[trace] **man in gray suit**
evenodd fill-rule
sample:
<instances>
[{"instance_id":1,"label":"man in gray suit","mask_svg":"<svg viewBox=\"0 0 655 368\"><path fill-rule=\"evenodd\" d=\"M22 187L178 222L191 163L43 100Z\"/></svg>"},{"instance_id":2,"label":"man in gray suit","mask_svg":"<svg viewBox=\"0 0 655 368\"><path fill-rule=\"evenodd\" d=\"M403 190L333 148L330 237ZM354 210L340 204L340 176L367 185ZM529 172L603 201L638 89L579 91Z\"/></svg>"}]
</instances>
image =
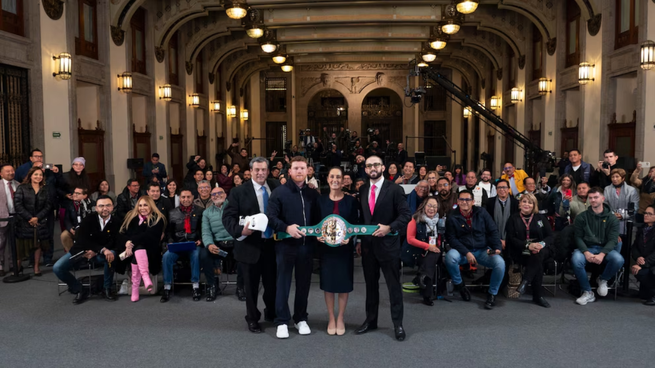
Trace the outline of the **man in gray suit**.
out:
<instances>
[{"instance_id":1,"label":"man in gray suit","mask_svg":"<svg viewBox=\"0 0 655 368\"><path fill-rule=\"evenodd\" d=\"M6 164L0 168L0 177L2 178L0 188L0 218L8 218L10 213L15 213L13 196L19 184L15 179L14 181L15 171L12 165ZM4 277L11 262L11 256L9 255L5 258L5 252L10 250L6 249L8 228L8 222L0 222L0 277Z\"/></svg>"}]
</instances>

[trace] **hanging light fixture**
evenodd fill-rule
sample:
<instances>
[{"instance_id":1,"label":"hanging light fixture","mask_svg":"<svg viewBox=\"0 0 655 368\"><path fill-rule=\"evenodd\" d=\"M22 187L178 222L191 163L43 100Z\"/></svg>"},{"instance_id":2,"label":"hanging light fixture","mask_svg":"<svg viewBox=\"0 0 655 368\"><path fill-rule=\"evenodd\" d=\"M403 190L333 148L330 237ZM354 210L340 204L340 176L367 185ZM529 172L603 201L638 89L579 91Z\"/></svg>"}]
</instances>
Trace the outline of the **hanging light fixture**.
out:
<instances>
[{"instance_id":1,"label":"hanging light fixture","mask_svg":"<svg viewBox=\"0 0 655 368\"><path fill-rule=\"evenodd\" d=\"M460 29L463 22L464 18L463 14L459 13L455 5L451 3L445 7L443 14L442 21L440 25L442 32L446 34L451 35L456 34Z\"/></svg>"},{"instance_id":2,"label":"hanging light fixture","mask_svg":"<svg viewBox=\"0 0 655 368\"><path fill-rule=\"evenodd\" d=\"M285 62L281 66L282 71L285 72L291 72L293 69L293 62L292 58L287 58Z\"/></svg>"},{"instance_id":3,"label":"hanging light fixture","mask_svg":"<svg viewBox=\"0 0 655 368\"><path fill-rule=\"evenodd\" d=\"M246 17L243 18L241 22L245 29L248 36L256 39L262 37L264 34L264 27L263 23L262 14L259 10L251 8L248 9Z\"/></svg>"},{"instance_id":4,"label":"hanging light fixture","mask_svg":"<svg viewBox=\"0 0 655 368\"><path fill-rule=\"evenodd\" d=\"M200 106L200 97L198 93L194 93L190 95L189 96L190 100L190 104L189 105L195 108L199 108Z\"/></svg>"},{"instance_id":5,"label":"hanging light fixture","mask_svg":"<svg viewBox=\"0 0 655 368\"><path fill-rule=\"evenodd\" d=\"M430 40L430 47L436 50L440 50L446 47L447 43L447 38L442 36L437 36Z\"/></svg>"},{"instance_id":6,"label":"hanging light fixture","mask_svg":"<svg viewBox=\"0 0 655 368\"><path fill-rule=\"evenodd\" d=\"M550 85L553 81L546 78L540 78L538 84L538 90L540 95L545 95L548 93L552 93L552 89L551 89Z\"/></svg>"},{"instance_id":7,"label":"hanging light fixture","mask_svg":"<svg viewBox=\"0 0 655 368\"><path fill-rule=\"evenodd\" d=\"M511 89L510 95L510 99L512 103L517 103L520 101L522 101L521 95L523 91L515 87Z\"/></svg>"},{"instance_id":8,"label":"hanging light fixture","mask_svg":"<svg viewBox=\"0 0 655 368\"><path fill-rule=\"evenodd\" d=\"M171 101L172 99L172 89L170 84L166 84L164 85L159 87L159 99L162 99L166 101Z\"/></svg>"},{"instance_id":9,"label":"hanging light fixture","mask_svg":"<svg viewBox=\"0 0 655 368\"><path fill-rule=\"evenodd\" d=\"M470 14L474 12L477 8L479 4L479 0L459 0L457 3L456 7L457 11L463 14Z\"/></svg>"},{"instance_id":10,"label":"hanging light fixture","mask_svg":"<svg viewBox=\"0 0 655 368\"><path fill-rule=\"evenodd\" d=\"M655 67L655 42L651 41L652 40L648 40L641 44L640 62L641 68L645 70L649 70Z\"/></svg>"},{"instance_id":11,"label":"hanging light fixture","mask_svg":"<svg viewBox=\"0 0 655 368\"><path fill-rule=\"evenodd\" d=\"M221 101L217 100L216 100L211 103L211 111L213 111L215 113L220 113L221 111Z\"/></svg>"},{"instance_id":12,"label":"hanging light fixture","mask_svg":"<svg viewBox=\"0 0 655 368\"><path fill-rule=\"evenodd\" d=\"M421 55L422 60L426 62L427 63L433 62L436 58L436 53L430 50L425 50Z\"/></svg>"},{"instance_id":13,"label":"hanging light fixture","mask_svg":"<svg viewBox=\"0 0 655 368\"><path fill-rule=\"evenodd\" d=\"M227 117L231 118L235 118L236 116L236 106L232 105L228 107L227 112Z\"/></svg>"},{"instance_id":14,"label":"hanging light fixture","mask_svg":"<svg viewBox=\"0 0 655 368\"><path fill-rule=\"evenodd\" d=\"M129 72L124 72L121 74L117 75L117 81L118 91L125 92L123 93L128 93L132 92L133 84L132 74Z\"/></svg>"},{"instance_id":15,"label":"hanging light fixture","mask_svg":"<svg viewBox=\"0 0 655 368\"><path fill-rule=\"evenodd\" d=\"M247 5L234 1L224 3L226 11L227 16L232 19L241 19L245 17L247 13Z\"/></svg>"},{"instance_id":16,"label":"hanging light fixture","mask_svg":"<svg viewBox=\"0 0 655 368\"><path fill-rule=\"evenodd\" d=\"M470 107L464 107L463 112L463 116L465 119L469 118L471 114L471 110Z\"/></svg>"},{"instance_id":17,"label":"hanging light fixture","mask_svg":"<svg viewBox=\"0 0 655 368\"><path fill-rule=\"evenodd\" d=\"M249 37L254 38L259 38L263 36L264 32L263 28L257 25L253 24L246 27L246 32Z\"/></svg>"},{"instance_id":18,"label":"hanging light fixture","mask_svg":"<svg viewBox=\"0 0 655 368\"><path fill-rule=\"evenodd\" d=\"M278 53L277 55L273 56L272 60L277 64L283 64L286 60L287 59L286 55L282 53Z\"/></svg>"},{"instance_id":19,"label":"hanging light fixture","mask_svg":"<svg viewBox=\"0 0 655 368\"><path fill-rule=\"evenodd\" d=\"M72 58L70 53L63 52L56 56L53 56L54 64L54 70L53 75L56 79L63 80L67 80L71 78L72 74Z\"/></svg>"},{"instance_id":20,"label":"hanging light fixture","mask_svg":"<svg viewBox=\"0 0 655 368\"><path fill-rule=\"evenodd\" d=\"M492 96L490 99L490 108L495 110L496 109L499 107L499 98L496 96Z\"/></svg>"},{"instance_id":21,"label":"hanging light fixture","mask_svg":"<svg viewBox=\"0 0 655 368\"><path fill-rule=\"evenodd\" d=\"M428 67L428 64L426 62L422 61L420 61L417 65L419 68Z\"/></svg>"},{"instance_id":22,"label":"hanging light fixture","mask_svg":"<svg viewBox=\"0 0 655 368\"><path fill-rule=\"evenodd\" d=\"M241 120L246 121L247 121L249 117L249 113L247 109L242 109L241 112Z\"/></svg>"},{"instance_id":23,"label":"hanging light fixture","mask_svg":"<svg viewBox=\"0 0 655 368\"><path fill-rule=\"evenodd\" d=\"M583 62L579 64L579 84L583 85L587 84L591 81L595 81L594 74L594 69L595 65L587 62Z\"/></svg>"},{"instance_id":24,"label":"hanging light fixture","mask_svg":"<svg viewBox=\"0 0 655 368\"><path fill-rule=\"evenodd\" d=\"M267 41L261 45L262 50L266 53L271 53L275 51L279 47L274 42L270 41Z\"/></svg>"}]
</instances>

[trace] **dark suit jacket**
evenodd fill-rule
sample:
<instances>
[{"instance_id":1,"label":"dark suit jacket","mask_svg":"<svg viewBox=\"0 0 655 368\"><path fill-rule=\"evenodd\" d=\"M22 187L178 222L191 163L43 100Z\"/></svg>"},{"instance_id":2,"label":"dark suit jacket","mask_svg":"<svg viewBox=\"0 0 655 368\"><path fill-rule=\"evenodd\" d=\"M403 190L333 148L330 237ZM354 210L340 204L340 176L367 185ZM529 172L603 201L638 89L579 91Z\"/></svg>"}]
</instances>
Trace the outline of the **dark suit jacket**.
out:
<instances>
[{"instance_id":1,"label":"dark suit jacket","mask_svg":"<svg viewBox=\"0 0 655 368\"><path fill-rule=\"evenodd\" d=\"M85 250L91 250L97 253L104 247L110 250L118 250L116 243L120 228L122 224L122 220L112 215L102 232L100 228L99 216L96 214L91 214L84 218L76 232L75 242L69 253L73 255Z\"/></svg>"},{"instance_id":2,"label":"dark suit jacket","mask_svg":"<svg viewBox=\"0 0 655 368\"><path fill-rule=\"evenodd\" d=\"M519 213L520 209L519 208L519 201L513 196L511 195L507 198L509 198L510 204L510 216ZM496 197L492 197L494 198L489 198L486 205L486 209L489 214L493 219L494 215L495 207L497 202Z\"/></svg>"},{"instance_id":3,"label":"dark suit jacket","mask_svg":"<svg viewBox=\"0 0 655 368\"><path fill-rule=\"evenodd\" d=\"M239 225L239 218L253 215L261 213L252 180L248 180L241 185L232 189L228 199L228 204L223 213L222 221L225 228L232 237L236 239L242 236L243 225ZM262 249L262 236L261 232L257 231L242 241L235 241L234 253L234 257L237 261L249 264L254 264L258 262ZM272 179L266 179L271 192L279 185L279 181Z\"/></svg>"},{"instance_id":4,"label":"dark suit jacket","mask_svg":"<svg viewBox=\"0 0 655 368\"><path fill-rule=\"evenodd\" d=\"M389 225L393 231L404 232L411 218L411 213L404 195L403 189L398 185L388 180L384 180L380 193L376 201L373 215L371 215L368 202L369 198L370 181L360 188L361 210L361 217L365 225L376 225L378 224ZM400 258L400 253L401 245L399 236L386 236L382 238L370 236L362 236L362 250L364 254L370 252L381 262L394 260Z\"/></svg>"}]
</instances>

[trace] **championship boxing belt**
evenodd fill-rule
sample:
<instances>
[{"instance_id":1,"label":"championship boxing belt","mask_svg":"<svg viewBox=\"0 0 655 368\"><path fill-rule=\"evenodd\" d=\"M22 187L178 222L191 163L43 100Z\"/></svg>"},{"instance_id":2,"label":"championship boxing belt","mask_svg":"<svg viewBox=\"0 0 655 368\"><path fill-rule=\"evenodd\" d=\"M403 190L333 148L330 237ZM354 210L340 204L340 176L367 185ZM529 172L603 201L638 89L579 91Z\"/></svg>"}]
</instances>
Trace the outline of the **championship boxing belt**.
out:
<instances>
[{"instance_id":1,"label":"championship boxing belt","mask_svg":"<svg viewBox=\"0 0 655 368\"><path fill-rule=\"evenodd\" d=\"M325 244L334 247L340 246L342 241L352 236L363 235L371 235L379 227L376 225L351 225L344 219L337 215L333 214L326 217L318 224L314 226L298 226L299 230L306 236L310 236L323 237ZM288 238L292 236L285 232L277 232L274 237L277 241ZM395 236L399 233L396 232L387 234L391 236Z\"/></svg>"}]
</instances>

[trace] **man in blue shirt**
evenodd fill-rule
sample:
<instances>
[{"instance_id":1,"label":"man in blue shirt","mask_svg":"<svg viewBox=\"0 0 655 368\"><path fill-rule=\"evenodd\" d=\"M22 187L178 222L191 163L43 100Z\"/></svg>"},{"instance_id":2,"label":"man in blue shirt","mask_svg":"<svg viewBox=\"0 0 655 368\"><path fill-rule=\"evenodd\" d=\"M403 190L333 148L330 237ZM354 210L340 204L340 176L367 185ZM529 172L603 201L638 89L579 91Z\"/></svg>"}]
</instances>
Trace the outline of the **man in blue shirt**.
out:
<instances>
[{"instance_id":1,"label":"man in blue shirt","mask_svg":"<svg viewBox=\"0 0 655 368\"><path fill-rule=\"evenodd\" d=\"M160 157L158 153L153 153L150 162L145 163L143 170L143 174L146 180L146 184L152 181L152 177L157 177L159 183L163 183L163 179L167 177L166 169L164 164L158 161Z\"/></svg>"}]
</instances>

